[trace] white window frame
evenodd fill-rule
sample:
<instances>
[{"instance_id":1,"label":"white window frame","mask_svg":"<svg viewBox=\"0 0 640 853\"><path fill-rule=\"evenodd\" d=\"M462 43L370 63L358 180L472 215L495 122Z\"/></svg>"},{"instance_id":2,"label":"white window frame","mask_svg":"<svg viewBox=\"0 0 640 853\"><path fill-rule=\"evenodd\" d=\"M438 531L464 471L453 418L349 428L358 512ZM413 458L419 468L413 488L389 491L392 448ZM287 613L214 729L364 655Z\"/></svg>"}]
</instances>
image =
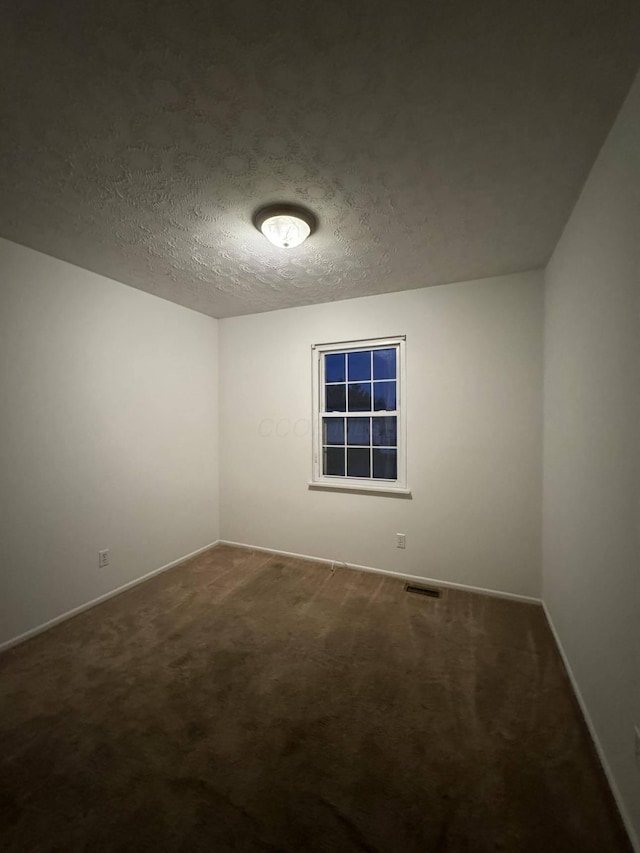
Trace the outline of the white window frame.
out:
<instances>
[{"instance_id":1,"label":"white window frame","mask_svg":"<svg viewBox=\"0 0 640 853\"><path fill-rule=\"evenodd\" d=\"M312 432L313 459L312 476L309 486L313 488L360 491L384 494L411 495L407 482L406 390L406 336L396 336L384 338L318 344L312 345L312 393L313 397ZM323 474L322 420L325 415L342 416L370 417L392 414L397 418L397 480L327 475ZM345 353L395 347L397 353L396 360L396 410L392 412L330 413L325 411L324 387L324 355L330 353Z\"/></svg>"}]
</instances>

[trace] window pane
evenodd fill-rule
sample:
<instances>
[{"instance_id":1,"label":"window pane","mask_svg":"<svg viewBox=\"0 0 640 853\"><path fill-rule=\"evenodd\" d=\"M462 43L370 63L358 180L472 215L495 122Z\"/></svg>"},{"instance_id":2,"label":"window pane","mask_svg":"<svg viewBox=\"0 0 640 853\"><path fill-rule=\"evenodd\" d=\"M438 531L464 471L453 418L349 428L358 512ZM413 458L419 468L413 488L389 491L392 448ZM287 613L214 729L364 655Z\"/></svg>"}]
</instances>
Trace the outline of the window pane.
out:
<instances>
[{"instance_id":1,"label":"window pane","mask_svg":"<svg viewBox=\"0 0 640 853\"><path fill-rule=\"evenodd\" d=\"M345 353L338 353L336 354L329 354L325 355L325 382L343 382L346 380L345 369Z\"/></svg>"},{"instance_id":2,"label":"window pane","mask_svg":"<svg viewBox=\"0 0 640 853\"><path fill-rule=\"evenodd\" d=\"M333 476L345 476L345 453L344 448L332 447L325 447L323 454L323 474Z\"/></svg>"},{"instance_id":3,"label":"window pane","mask_svg":"<svg viewBox=\"0 0 640 853\"><path fill-rule=\"evenodd\" d=\"M346 384L340 384L338 385L326 385L326 411L346 411Z\"/></svg>"},{"instance_id":4,"label":"window pane","mask_svg":"<svg viewBox=\"0 0 640 853\"><path fill-rule=\"evenodd\" d=\"M373 423L373 445L394 447L397 446L397 418L394 416L390 417L375 417L372 419Z\"/></svg>"},{"instance_id":5,"label":"window pane","mask_svg":"<svg viewBox=\"0 0 640 853\"><path fill-rule=\"evenodd\" d=\"M324 439L323 443L329 445L344 445L344 418L323 418L324 435Z\"/></svg>"},{"instance_id":6,"label":"window pane","mask_svg":"<svg viewBox=\"0 0 640 853\"><path fill-rule=\"evenodd\" d=\"M349 383L349 411L371 411L371 383Z\"/></svg>"},{"instance_id":7,"label":"window pane","mask_svg":"<svg viewBox=\"0 0 640 853\"><path fill-rule=\"evenodd\" d=\"M347 476L354 477L370 477L370 450L362 448L357 449L347 448Z\"/></svg>"},{"instance_id":8,"label":"window pane","mask_svg":"<svg viewBox=\"0 0 640 853\"><path fill-rule=\"evenodd\" d=\"M373 478L395 480L397 479L397 451L394 449L373 449Z\"/></svg>"},{"instance_id":9,"label":"window pane","mask_svg":"<svg viewBox=\"0 0 640 853\"><path fill-rule=\"evenodd\" d=\"M391 349L373 350L373 379L396 379L396 349Z\"/></svg>"},{"instance_id":10,"label":"window pane","mask_svg":"<svg viewBox=\"0 0 640 853\"><path fill-rule=\"evenodd\" d=\"M363 380L367 380L371 379L371 351L353 352L348 354L348 377L349 381Z\"/></svg>"},{"instance_id":11,"label":"window pane","mask_svg":"<svg viewBox=\"0 0 640 853\"><path fill-rule=\"evenodd\" d=\"M350 445L370 445L370 418L347 418L347 443Z\"/></svg>"},{"instance_id":12,"label":"window pane","mask_svg":"<svg viewBox=\"0 0 640 853\"><path fill-rule=\"evenodd\" d=\"M374 410L379 411L384 410L391 411L396 409L396 381L374 382Z\"/></svg>"}]
</instances>

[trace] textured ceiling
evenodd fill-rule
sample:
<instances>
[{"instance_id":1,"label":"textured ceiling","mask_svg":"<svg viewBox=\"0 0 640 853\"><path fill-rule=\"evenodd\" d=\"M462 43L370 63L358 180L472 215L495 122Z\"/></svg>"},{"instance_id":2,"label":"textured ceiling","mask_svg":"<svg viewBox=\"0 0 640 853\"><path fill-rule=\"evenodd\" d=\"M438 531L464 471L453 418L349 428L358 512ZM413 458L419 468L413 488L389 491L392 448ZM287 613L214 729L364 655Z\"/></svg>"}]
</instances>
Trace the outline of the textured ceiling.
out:
<instances>
[{"instance_id":1,"label":"textured ceiling","mask_svg":"<svg viewBox=\"0 0 640 853\"><path fill-rule=\"evenodd\" d=\"M27 0L3 6L0 36L0 235L210 315L222 317L531 269L545 265L640 61L640 4L635 0L437 0L409 3L372 0L276 0L188 0L156 1ZM302 201L316 212L320 228L301 248L285 251L274 249L250 224L254 209L271 201Z\"/></svg>"}]
</instances>

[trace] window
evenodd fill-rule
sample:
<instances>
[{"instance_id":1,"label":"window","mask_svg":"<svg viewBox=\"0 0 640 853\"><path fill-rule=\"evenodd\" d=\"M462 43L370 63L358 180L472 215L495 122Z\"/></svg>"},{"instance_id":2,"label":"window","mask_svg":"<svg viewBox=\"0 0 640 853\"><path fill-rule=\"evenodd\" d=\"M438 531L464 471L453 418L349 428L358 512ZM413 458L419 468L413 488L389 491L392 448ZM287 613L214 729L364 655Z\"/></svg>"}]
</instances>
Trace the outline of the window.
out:
<instances>
[{"instance_id":1,"label":"window","mask_svg":"<svg viewBox=\"0 0 640 853\"><path fill-rule=\"evenodd\" d=\"M406 480L406 454L404 424L405 405L404 386L404 337L343 343L314 345L313 350L314 409L313 414L313 486L407 493Z\"/></svg>"}]
</instances>

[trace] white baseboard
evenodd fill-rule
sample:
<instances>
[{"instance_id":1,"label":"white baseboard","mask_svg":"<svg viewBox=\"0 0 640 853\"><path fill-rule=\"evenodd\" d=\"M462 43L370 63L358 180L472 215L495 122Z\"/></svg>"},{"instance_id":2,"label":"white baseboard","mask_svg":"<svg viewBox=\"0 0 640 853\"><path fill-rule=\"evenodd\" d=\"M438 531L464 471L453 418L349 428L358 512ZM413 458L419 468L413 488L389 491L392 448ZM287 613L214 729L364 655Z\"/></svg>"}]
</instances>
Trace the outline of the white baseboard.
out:
<instances>
[{"instance_id":1,"label":"white baseboard","mask_svg":"<svg viewBox=\"0 0 640 853\"><path fill-rule=\"evenodd\" d=\"M604 772L632 846L636 853L640 853L640 842L629 816L612 771L592 720L589 711L559 637L547 606L543 601L542 606L575 695L591 737Z\"/></svg>"},{"instance_id":2,"label":"white baseboard","mask_svg":"<svg viewBox=\"0 0 640 853\"><path fill-rule=\"evenodd\" d=\"M154 576L170 569L218 545L220 540L216 541L179 558L169 563L102 595L56 617L38 626L0 644L0 653L41 633L68 619L105 601L131 588L148 580Z\"/></svg>"},{"instance_id":3,"label":"white baseboard","mask_svg":"<svg viewBox=\"0 0 640 853\"><path fill-rule=\"evenodd\" d=\"M351 569L384 575L402 580L412 581L431 584L443 587L462 590L486 595L540 605L542 604L541 599L512 593L495 590L420 576L395 572L382 569L334 560L247 544L220 539L218 544L258 551L316 562L339 565Z\"/></svg>"}]
</instances>

